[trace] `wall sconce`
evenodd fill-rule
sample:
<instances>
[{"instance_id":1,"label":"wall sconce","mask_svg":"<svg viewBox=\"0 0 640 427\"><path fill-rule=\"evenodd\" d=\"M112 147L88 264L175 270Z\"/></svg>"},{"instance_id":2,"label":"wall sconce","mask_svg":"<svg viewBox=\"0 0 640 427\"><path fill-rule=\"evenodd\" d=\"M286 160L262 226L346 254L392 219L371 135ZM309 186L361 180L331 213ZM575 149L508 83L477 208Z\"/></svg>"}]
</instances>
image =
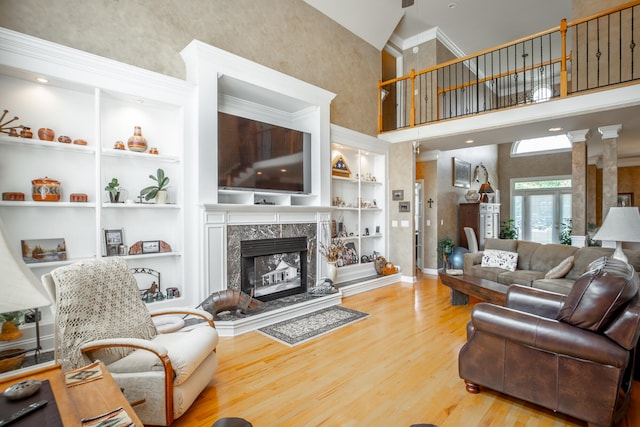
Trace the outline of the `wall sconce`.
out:
<instances>
[{"instance_id":1,"label":"wall sconce","mask_svg":"<svg viewBox=\"0 0 640 427\"><path fill-rule=\"evenodd\" d=\"M413 152L415 155L419 155L420 153L420 142L418 141L414 141L412 142L413 148Z\"/></svg>"}]
</instances>

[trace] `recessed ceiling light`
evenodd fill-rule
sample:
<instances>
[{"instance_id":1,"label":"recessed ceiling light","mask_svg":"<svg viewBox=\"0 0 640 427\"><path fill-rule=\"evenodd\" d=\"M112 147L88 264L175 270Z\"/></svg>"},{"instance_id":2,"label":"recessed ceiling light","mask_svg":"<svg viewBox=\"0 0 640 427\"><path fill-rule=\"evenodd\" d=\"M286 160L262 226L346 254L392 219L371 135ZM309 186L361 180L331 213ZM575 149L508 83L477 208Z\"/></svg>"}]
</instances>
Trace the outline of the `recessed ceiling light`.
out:
<instances>
[{"instance_id":1,"label":"recessed ceiling light","mask_svg":"<svg viewBox=\"0 0 640 427\"><path fill-rule=\"evenodd\" d=\"M285 173L287 172L287 169L281 169L280 172Z\"/></svg>"},{"instance_id":2,"label":"recessed ceiling light","mask_svg":"<svg viewBox=\"0 0 640 427\"><path fill-rule=\"evenodd\" d=\"M457 7L457 3L453 2L452 2L448 4L448 8L453 9Z\"/></svg>"},{"instance_id":3,"label":"recessed ceiling light","mask_svg":"<svg viewBox=\"0 0 640 427\"><path fill-rule=\"evenodd\" d=\"M561 127L553 127L549 128L550 133L551 132L555 132L563 130L563 128Z\"/></svg>"},{"instance_id":4,"label":"recessed ceiling light","mask_svg":"<svg viewBox=\"0 0 640 427\"><path fill-rule=\"evenodd\" d=\"M262 173L263 172L259 171L258 170L257 175L262 175Z\"/></svg>"},{"instance_id":5,"label":"recessed ceiling light","mask_svg":"<svg viewBox=\"0 0 640 427\"><path fill-rule=\"evenodd\" d=\"M144 102L144 100L140 99L136 99L135 102L141 104L145 103Z\"/></svg>"},{"instance_id":6,"label":"recessed ceiling light","mask_svg":"<svg viewBox=\"0 0 640 427\"><path fill-rule=\"evenodd\" d=\"M468 144L474 143L474 140L473 139L469 139L464 142Z\"/></svg>"},{"instance_id":7,"label":"recessed ceiling light","mask_svg":"<svg viewBox=\"0 0 640 427\"><path fill-rule=\"evenodd\" d=\"M38 77L37 80L38 82L43 83L47 83L49 82L46 78Z\"/></svg>"}]
</instances>

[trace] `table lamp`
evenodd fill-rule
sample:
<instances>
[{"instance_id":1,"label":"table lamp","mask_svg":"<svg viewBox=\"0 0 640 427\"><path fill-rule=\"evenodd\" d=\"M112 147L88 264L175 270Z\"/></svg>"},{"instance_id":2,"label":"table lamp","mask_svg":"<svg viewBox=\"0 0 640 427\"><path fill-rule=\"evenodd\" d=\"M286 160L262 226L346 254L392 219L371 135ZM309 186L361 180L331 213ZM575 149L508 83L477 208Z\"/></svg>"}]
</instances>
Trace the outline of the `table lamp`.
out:
<instances>
[{"instance_id":1,"label":"table lamp","mask_svg":"<svg viewBox=\"0 0 640 427\"><path fill-rule=\"evenodd\" d=\"M1 220L0 221L0 313L5 313L19 311L47 306L51 305L51 301L43 286L33 273L31 272L17 252L11 248L10 241L7 233Z\"/></svg>"},{"instance_id":2,"label":"table lamp","mask_svg":"<svg viewBox=\"0 0 640 427\"><path fill-rule=\"evenodd\" d=\"M494 193L494 191L488 182L481 184L479 191L478 191L481 195L481 202L486 203L489 201L488 194L493 193Z\"/></svg>"},{"instance_id":3,"label":"table lamp","mask_svg":"<svg viewBox=\"0 0 640 427\"><path fill-rule=\"evenodd\" d=\"M622 250L622 242L640 242L640 212L637 207L611 207L600 228L594 236L593 240L610 241L616 241L616 247L612 257L628 263L627 257Z\"/></svg>"}]
</instances>

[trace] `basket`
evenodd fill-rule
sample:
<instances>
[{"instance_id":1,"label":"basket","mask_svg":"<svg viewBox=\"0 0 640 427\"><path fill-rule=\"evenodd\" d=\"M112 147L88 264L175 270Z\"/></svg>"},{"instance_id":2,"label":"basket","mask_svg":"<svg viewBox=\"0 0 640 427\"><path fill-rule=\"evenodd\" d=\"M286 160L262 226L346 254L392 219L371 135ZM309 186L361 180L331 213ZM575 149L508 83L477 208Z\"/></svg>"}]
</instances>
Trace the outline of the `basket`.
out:
<instances>
[{"instance_id":1,"label":"basket","mask_svg":"<svg viewBox=\"0 0 640 427\"><path fill-rule=\"evenodd\" d=\"M8 371L17 369L21 367L25 357L24 349L7 349L9 350L0 351L0 373L6 372ZM21 353L11 356L4 357L7 355L15 354L16 353Z\"/></svg>"}]
</instances>

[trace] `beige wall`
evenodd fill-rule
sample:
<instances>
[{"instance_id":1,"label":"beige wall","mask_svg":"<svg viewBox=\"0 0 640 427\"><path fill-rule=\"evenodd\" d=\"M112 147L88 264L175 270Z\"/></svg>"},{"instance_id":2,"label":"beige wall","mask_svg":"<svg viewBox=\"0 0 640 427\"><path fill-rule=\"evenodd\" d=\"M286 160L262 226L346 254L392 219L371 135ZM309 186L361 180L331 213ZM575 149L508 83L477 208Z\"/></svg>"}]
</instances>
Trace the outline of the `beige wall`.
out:
<instances>
[{"instance_id":1,"label":"beige wall","mask_svg":"<svg viewBox=\"0 0 640 427\"><path fill-rule=\"evenodd\" d=\"M435 160L421 161L416 163L416 180L423 179L423 224L421 228L423 231L423 260L422 264L424 268L436 268L437 264L437 222L438 194L437 163ZM429 207L428 200L434 201Z\"/></svg>"},{"instance_id":2,"label":"beige wall","mask_svg":"<svg viewBox=\"0 0 640 427\"><path fill-rule=\"evenodd\" d=\"M185 68L179 53L193 38L199 40L308 82L337 94L331 106L331 123L371 135L376 135L377 105L377 82L380 78L380 52L301 0L147 0L127 1L105 0L1 0L0 26L106 57L179 78L185 78Z\"/></svg>"},{"instance_id":3,"label":"beige wall","mask_svg":"<svg viewBox=\"0 0 640 427\"><path fill-rule=\"evenodd\" d=\"M393 144L389 147L389 172L388 177L389 199L389 253L388 260L402 267L402 275L411 277L415 275L414 242L414 227L413 220L415 205L413 196L415 179L415 161L412 143L405 142ZM404 190L404 201L410 202L410 212L399 212L399 201L392 201L390 195L393 190ZM408 221L408 227L401 227L401 221ZM392 226L393 221L397 221L397 227Z\"/></svg>"}]
</instances>

